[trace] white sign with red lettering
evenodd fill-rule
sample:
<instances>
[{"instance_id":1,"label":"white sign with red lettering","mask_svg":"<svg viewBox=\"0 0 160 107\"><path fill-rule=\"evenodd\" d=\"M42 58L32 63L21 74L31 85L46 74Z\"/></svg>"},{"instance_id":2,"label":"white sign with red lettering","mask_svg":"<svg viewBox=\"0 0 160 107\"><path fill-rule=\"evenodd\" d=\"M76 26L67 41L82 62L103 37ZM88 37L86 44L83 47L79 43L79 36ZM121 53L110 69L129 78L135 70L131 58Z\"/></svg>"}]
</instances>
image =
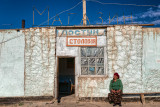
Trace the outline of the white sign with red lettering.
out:
<instances>
[{"instance_id":1,"label":"white sign with red lettering","mask_svg":"<svg viewBox=\"0 0 160 107\"><path fill-rule=\"evenodd\" d=\"M69 46L97 46L97 36L67 36L66 45Z\"/></svg>"}]
</instances>

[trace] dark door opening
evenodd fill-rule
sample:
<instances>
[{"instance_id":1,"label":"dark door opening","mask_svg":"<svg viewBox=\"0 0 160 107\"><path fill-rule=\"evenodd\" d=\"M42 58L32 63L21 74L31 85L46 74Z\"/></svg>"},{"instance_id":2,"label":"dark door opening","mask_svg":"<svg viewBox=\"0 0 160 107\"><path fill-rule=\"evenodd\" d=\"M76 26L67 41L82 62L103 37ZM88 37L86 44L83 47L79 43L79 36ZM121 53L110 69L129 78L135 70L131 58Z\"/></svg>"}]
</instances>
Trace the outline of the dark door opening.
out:
<instances>
[{"instance_id":1,"label":"dark door opening","mask_svg":"<svg viewBox=\"0 0 160 107\"><path fill-rule=\"evenodd\" d=\"M75 88L75 58L59 58L59 65L58 69L59 67L58 78L58 97L60 103L60 99L63 97L68 96L73 96L74 98Z\"/></svg>"}]
</instances>

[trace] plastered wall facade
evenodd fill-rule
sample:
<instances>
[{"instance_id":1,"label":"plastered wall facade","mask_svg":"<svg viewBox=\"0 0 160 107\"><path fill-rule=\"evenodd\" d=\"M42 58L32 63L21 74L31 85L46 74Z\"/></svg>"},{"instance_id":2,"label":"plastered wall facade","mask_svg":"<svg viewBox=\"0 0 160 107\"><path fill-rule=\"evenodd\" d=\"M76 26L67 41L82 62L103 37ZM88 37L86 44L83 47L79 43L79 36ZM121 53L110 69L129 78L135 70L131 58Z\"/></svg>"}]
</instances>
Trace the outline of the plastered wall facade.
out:
<instances>
[{"instance_id":1,"label":"plastered wall facade","mask_svg":"<svg viewBox=\"0 0 160 107\"><path fill-rule=\"evenodd\" d=\"M79 77L79 96L82 97L107 97L109 92L109 86L110 82L113 77L114 72L118 72L122 81L124 86L123 91L125 93L139 93L143 92L142 73L142 47L143 43L142 32L142 27L130 26L117 26L113 27L108 27L107 30L106 47L107 47L106 51L107 55L106 63L107 61L106 70L107 74L101 77L91 77L83 78Z\"/></svg>"},{"instance_id":2,"label":"plastered wall facade","mask_svg":"<svg viewBox=\"0 0 160 107\"><path fill-rule=\"evenodd\" d=\"M32 28L21 30L4 30L0 31L0 77L1 81L0 88L0 96L4 97L29 96L50 96L57 97L57 80L58 58L67 57L75 57L75 87L76 97L107 97L109 92L109 84L112 78L114 72L118 72L123 83L124 87L123 89L124 93L135 93L160 92L160 86L159 82L160 68L160 29L158 28L142 28L141 26L123 25L116 25L104 29L100 29L99 34L94 30L91 35L97 35L97 47L104 47L104 67L105 71L104 75L98 76L85 76L81 75L81 60L80 47L66 47L66 35L75 36L78 34L90 36L90 33L84 31L85 29L80 31L76 29L60 30L54 27L46 28Z\"/></svg>"},{"instance_id":3,"label":"plastered wall facade","mask_svg":"<svg viewBox=\"0 0 160 107\"><path fill-rule=\"evenodd\" d=\"M1 81L0 88L1 86L0 95L2 97L13 97L34 96L54 96L54 92L55 64L55 36L56 38L55 28L29 28L31 29L15 30L17 29L11 30L4 30L0 31L0 43L1 41L0 48L0 77Z\"/></svg>"},{"instance_id":4,"label":"plastered wall facade","mask_svg":"<svg viewBox=\"0 0 160 107\"><path fill-rule=\"evenodd\" d=\"M22 31L12 30L0 30L0 96L3 97L7 97L11 96L15 97L20 96L24 96L24 50L25 44L24 39L24 35Z\"/></svg>"},{"instance_id":5,"label":"plastered wall facade","mask_svg":"<svg viewBox=\"0 0 160 107\"><path fill-rule=\"evenodd\" d=\"M55 65L55 39L56 35L55 30L54 28L29 28L31 29L27 29L24 31L25 35L25 76L25 96L54 96L53 92L54 88L54 83Z\"/></svg>"},{"instance_id":6,"label":"plastered wall facade","mask_svg":"<svg viewBox=\"0 0 160 107\"><path fill-rule=\"evenodd\" d=\"M108 61L109 69L109 77L112 78L113 76L114 71L119 73L120 76L124 86L124 93L139 93L143 92L142 81L142 46L143 44L142 27L130 26L117 26L109 28L108 29L108 36L107 34L108 40L108 57L109 63Z\"/></svg>"},{"instance_id":7,"label":"plastered wall facade","mask_svg":"<svg viewBox=\"0 0 160 107\"><path fill-rule=\"evenodd\" d=\"M62 32L69 31L73 32L77 30L75 29L64 30L66 29L62 30L64 29L60 30L57 30L58 33L57 34L56 52L57 59L59 57L74 57L75 59L75 91L76 97L87 97L91 94L91 92L89 88L88 87L88 86L90 83L91 82L89 77L82 77L81 74L81 62L80 47L67 47L66 44L66 36L70 34L65 35L67 34L66 33L64 34L60 33ZM97 47L104 47L106 51L106 37L105 35L106 29L101 29L98 34L100 36L98 36L95 34L93 34L97 36ZM83 35L85 36L86 35L90 35L92 34L84 33ZM107 54L105 51L105 57L107 60ZM82 35L83 32L81 32L80 35ZM76 36L74 33L72 36ZM86 93L88 96L85 96ZM83 30L85 29L81 29L79 30ZM105 68L107 66L106 64ZM106 89L105 92L107 92ZM89 91L90 93L87 92ZM106 59L105 61L107 61Z\"/></svg>"},{"instance_id":8,"label":"plastered wall facade","mask_svg":"<svg viewBox=\"0 0 160 107\"><path fill-rule=\"evenodd\" d=\"M143 33L144 37L143 42L143 71L142 69L143 75L143 82L144 92L160 92L160 76L159 78L160 74L160 28L143 28Z\"/></svg>"}]
</instances>

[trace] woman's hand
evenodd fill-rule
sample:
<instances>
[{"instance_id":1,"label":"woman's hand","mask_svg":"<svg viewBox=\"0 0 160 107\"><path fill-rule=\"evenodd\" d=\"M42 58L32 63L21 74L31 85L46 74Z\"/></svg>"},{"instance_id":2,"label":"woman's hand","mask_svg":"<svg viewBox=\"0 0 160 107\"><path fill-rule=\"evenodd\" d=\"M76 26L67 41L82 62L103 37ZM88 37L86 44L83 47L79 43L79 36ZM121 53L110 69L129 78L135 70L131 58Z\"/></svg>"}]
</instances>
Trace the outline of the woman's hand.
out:
<instances>
[{"instance_id":1,"label":"woman's hand","mask_svg":"<svg viewBox=\"0 0 160 107\"><path fill-rule=\"evenodd\" d=\"M119 93L121 90L117 90L119 91L115 91Z\"/></svg>"},{"instance_id":2,"label":"woman's hand","mask_svg":"<svg viewBox=\"0 0 160 107\"><path fill-rule=\"evenodd\" d=\"M112 89L113 90L111 90L114 94L116 91Z\"/></svg>"}]
</instances>

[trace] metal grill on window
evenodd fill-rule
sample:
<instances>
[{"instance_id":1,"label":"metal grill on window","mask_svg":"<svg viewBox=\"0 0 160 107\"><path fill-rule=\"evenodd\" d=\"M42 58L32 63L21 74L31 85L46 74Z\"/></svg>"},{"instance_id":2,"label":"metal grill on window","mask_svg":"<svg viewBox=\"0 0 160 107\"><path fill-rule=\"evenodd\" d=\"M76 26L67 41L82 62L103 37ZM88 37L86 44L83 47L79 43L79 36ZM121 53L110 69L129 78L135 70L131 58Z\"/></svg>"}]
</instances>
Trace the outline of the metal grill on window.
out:
<instances>
[{"instance_id":1,"label":"metal grill on window","mask_svg":"<svg viewBox=\"0 0 160 107\"><path fill-rule=\"evenodd\" d=\"M102 47L95 48L91 47L84 47L86 48L81 48L81 75L104 75L104 48Z\"/></svg>"}]
</instances>

